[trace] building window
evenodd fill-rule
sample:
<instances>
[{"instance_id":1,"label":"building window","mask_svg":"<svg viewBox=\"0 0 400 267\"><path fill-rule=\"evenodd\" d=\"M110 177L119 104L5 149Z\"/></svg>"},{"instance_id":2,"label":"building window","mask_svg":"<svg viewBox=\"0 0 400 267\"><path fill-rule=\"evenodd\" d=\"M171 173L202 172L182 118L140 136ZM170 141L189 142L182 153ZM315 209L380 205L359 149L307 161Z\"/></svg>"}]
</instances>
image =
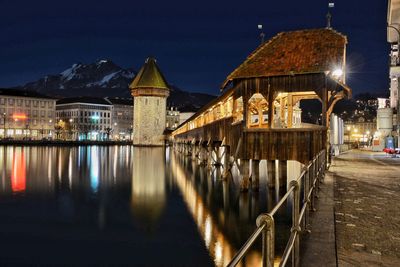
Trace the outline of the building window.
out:
<instances>
[{"instance_id":1,"label":"building window","mask_svg":"<svg viewBox=\"0 0 400 267\"><path fill-rule=\"evenodd\" d=\"M0 98L0 103L1 105L5 105L5 99L4 98Z\"/></svg>"},{"instance_id":2,"label":"building window","mask_svg":"<svg viewBox=\"0 0 400 267\"><path fill-rule=\"evenodd\" d=\"M14 99L9 99L8 101L9 105L14 105Z\"/></svg>"}]
</instances>

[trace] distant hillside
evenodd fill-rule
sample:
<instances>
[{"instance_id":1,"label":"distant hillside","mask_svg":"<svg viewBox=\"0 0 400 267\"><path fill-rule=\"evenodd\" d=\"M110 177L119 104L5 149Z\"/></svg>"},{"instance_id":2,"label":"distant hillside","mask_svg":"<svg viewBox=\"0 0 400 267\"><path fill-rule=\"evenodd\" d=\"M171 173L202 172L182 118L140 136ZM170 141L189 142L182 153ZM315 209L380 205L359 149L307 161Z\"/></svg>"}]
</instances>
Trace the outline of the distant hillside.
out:
<instances>
[{"instance_id":1,"label":"distant hillside","mask_svg":"<svg viewBox=\"0 0 400 267\"><path fill-rule=\"evenodd\" d=\"M25 85L16 87L16 89L20 89L38 92L44 94L60 98L69 97L87 96L106 97L121 97L125 98L131 96L128 88L137 72L131 68L125 69L108 60L100 60L94 63L89 64L75 63L69 68L58 74L47 75L39 80L25 84ZM179 108L190 108L194 110L198 109L216 97L214 96L202 93L193 93L182 90L177 87L172 85L171 95L168 99L168 103Z\"/></svg>"}]
</instances>

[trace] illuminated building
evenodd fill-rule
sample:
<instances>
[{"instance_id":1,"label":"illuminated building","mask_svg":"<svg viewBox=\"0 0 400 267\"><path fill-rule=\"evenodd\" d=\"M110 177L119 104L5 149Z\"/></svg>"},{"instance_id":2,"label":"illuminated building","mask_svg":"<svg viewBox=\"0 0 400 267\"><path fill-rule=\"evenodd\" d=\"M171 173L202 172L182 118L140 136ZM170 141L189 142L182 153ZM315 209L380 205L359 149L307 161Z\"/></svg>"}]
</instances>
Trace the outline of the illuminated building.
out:
<instances>
[{"instance_id":1,"label":"illuminated building","mask_svg":"<svg viewBox=\"0 0 400 267\"><path fill-rule=\"evenodd\" d=\"M117 98L106 98L106 100L110 102L113 106L112 117L112 135L113 139L118 140L130 140L133 132L133 98L121 98L115 97Z\"/></svg>"},{"instance_id":2,"label":"illuminated building","mask_svg":"<svg viewBox=\"0 0 400 267\"><path fill-rule=\"evenodd\" d=\"M180 112L176 109L178 108L171 107L170 108L166 110L166 128L172 130L177 128L177 127L180 123Z\"/></svg>"},{"instance_id":3,"label":"illuminated building","mask_svg":"<svg viewBox=\"0 0 400 267\"><path fill-rule=\"evenodd\" d=\"M56 115L57 125L55 134L57 138L73 140L105 140L112 135L112 118L111 116L113 107L111 103L105 99L92 97L77 97L75 98L66 98L57 101L56 110Z\"/></svg>"},{"instance_id":4,"label":"illuminated building","mask_svg":"<svg viewBox=\"0 0 400 267\"><path fill-rule=\"evenodd\" d=\"M26 91L11 89L0 89L0 136L1 138L5 137L17 139L32 139L51 138L54 132L55 114L55 107L56 99L48 97L35 92Z\"/></svg>"}]
</instances>

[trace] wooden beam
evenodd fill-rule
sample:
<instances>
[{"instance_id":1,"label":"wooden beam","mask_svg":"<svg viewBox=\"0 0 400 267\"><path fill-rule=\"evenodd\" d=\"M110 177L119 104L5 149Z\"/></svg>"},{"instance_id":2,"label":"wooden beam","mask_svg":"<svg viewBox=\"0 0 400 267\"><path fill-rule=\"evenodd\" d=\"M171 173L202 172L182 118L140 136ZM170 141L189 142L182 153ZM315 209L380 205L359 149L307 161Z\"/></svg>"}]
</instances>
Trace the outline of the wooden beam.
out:
<instances>
[{"instance_id":1,"label":"wooden beam","mask_svg":"<svg viewBox=\"0 0 400 267\"><path fill-rule=\"evenodd\" d=\"M292 94L288 94L287 103L287 126L288 128L292 128L293 124L293 98Z\"/></svg>"}]
</instances>

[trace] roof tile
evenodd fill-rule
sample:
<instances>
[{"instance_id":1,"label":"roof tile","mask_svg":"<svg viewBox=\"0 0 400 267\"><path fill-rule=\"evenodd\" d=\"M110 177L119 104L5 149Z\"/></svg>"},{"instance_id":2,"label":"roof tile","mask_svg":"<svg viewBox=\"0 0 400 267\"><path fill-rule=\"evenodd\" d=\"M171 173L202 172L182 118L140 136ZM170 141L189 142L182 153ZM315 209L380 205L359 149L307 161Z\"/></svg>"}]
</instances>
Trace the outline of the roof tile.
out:
<instances>
[{"instance_id":1,"label":"roof tile","mask_svg":"<svg viewBox=\"0 0 400 267\"><path fill-rule=\"evenodd\" d=\"M321 73L342 66L344 62L345 52L345 46L347 43L347 37L331 29L324 28L322 29L313 29L279 33L271 39L258 47L254 52L249 55L245 61L228 76L223 85L223 89L229 81L242 78L265 77L283 75L288 75L306 73Z\"/></svg>"}]
</instances>

